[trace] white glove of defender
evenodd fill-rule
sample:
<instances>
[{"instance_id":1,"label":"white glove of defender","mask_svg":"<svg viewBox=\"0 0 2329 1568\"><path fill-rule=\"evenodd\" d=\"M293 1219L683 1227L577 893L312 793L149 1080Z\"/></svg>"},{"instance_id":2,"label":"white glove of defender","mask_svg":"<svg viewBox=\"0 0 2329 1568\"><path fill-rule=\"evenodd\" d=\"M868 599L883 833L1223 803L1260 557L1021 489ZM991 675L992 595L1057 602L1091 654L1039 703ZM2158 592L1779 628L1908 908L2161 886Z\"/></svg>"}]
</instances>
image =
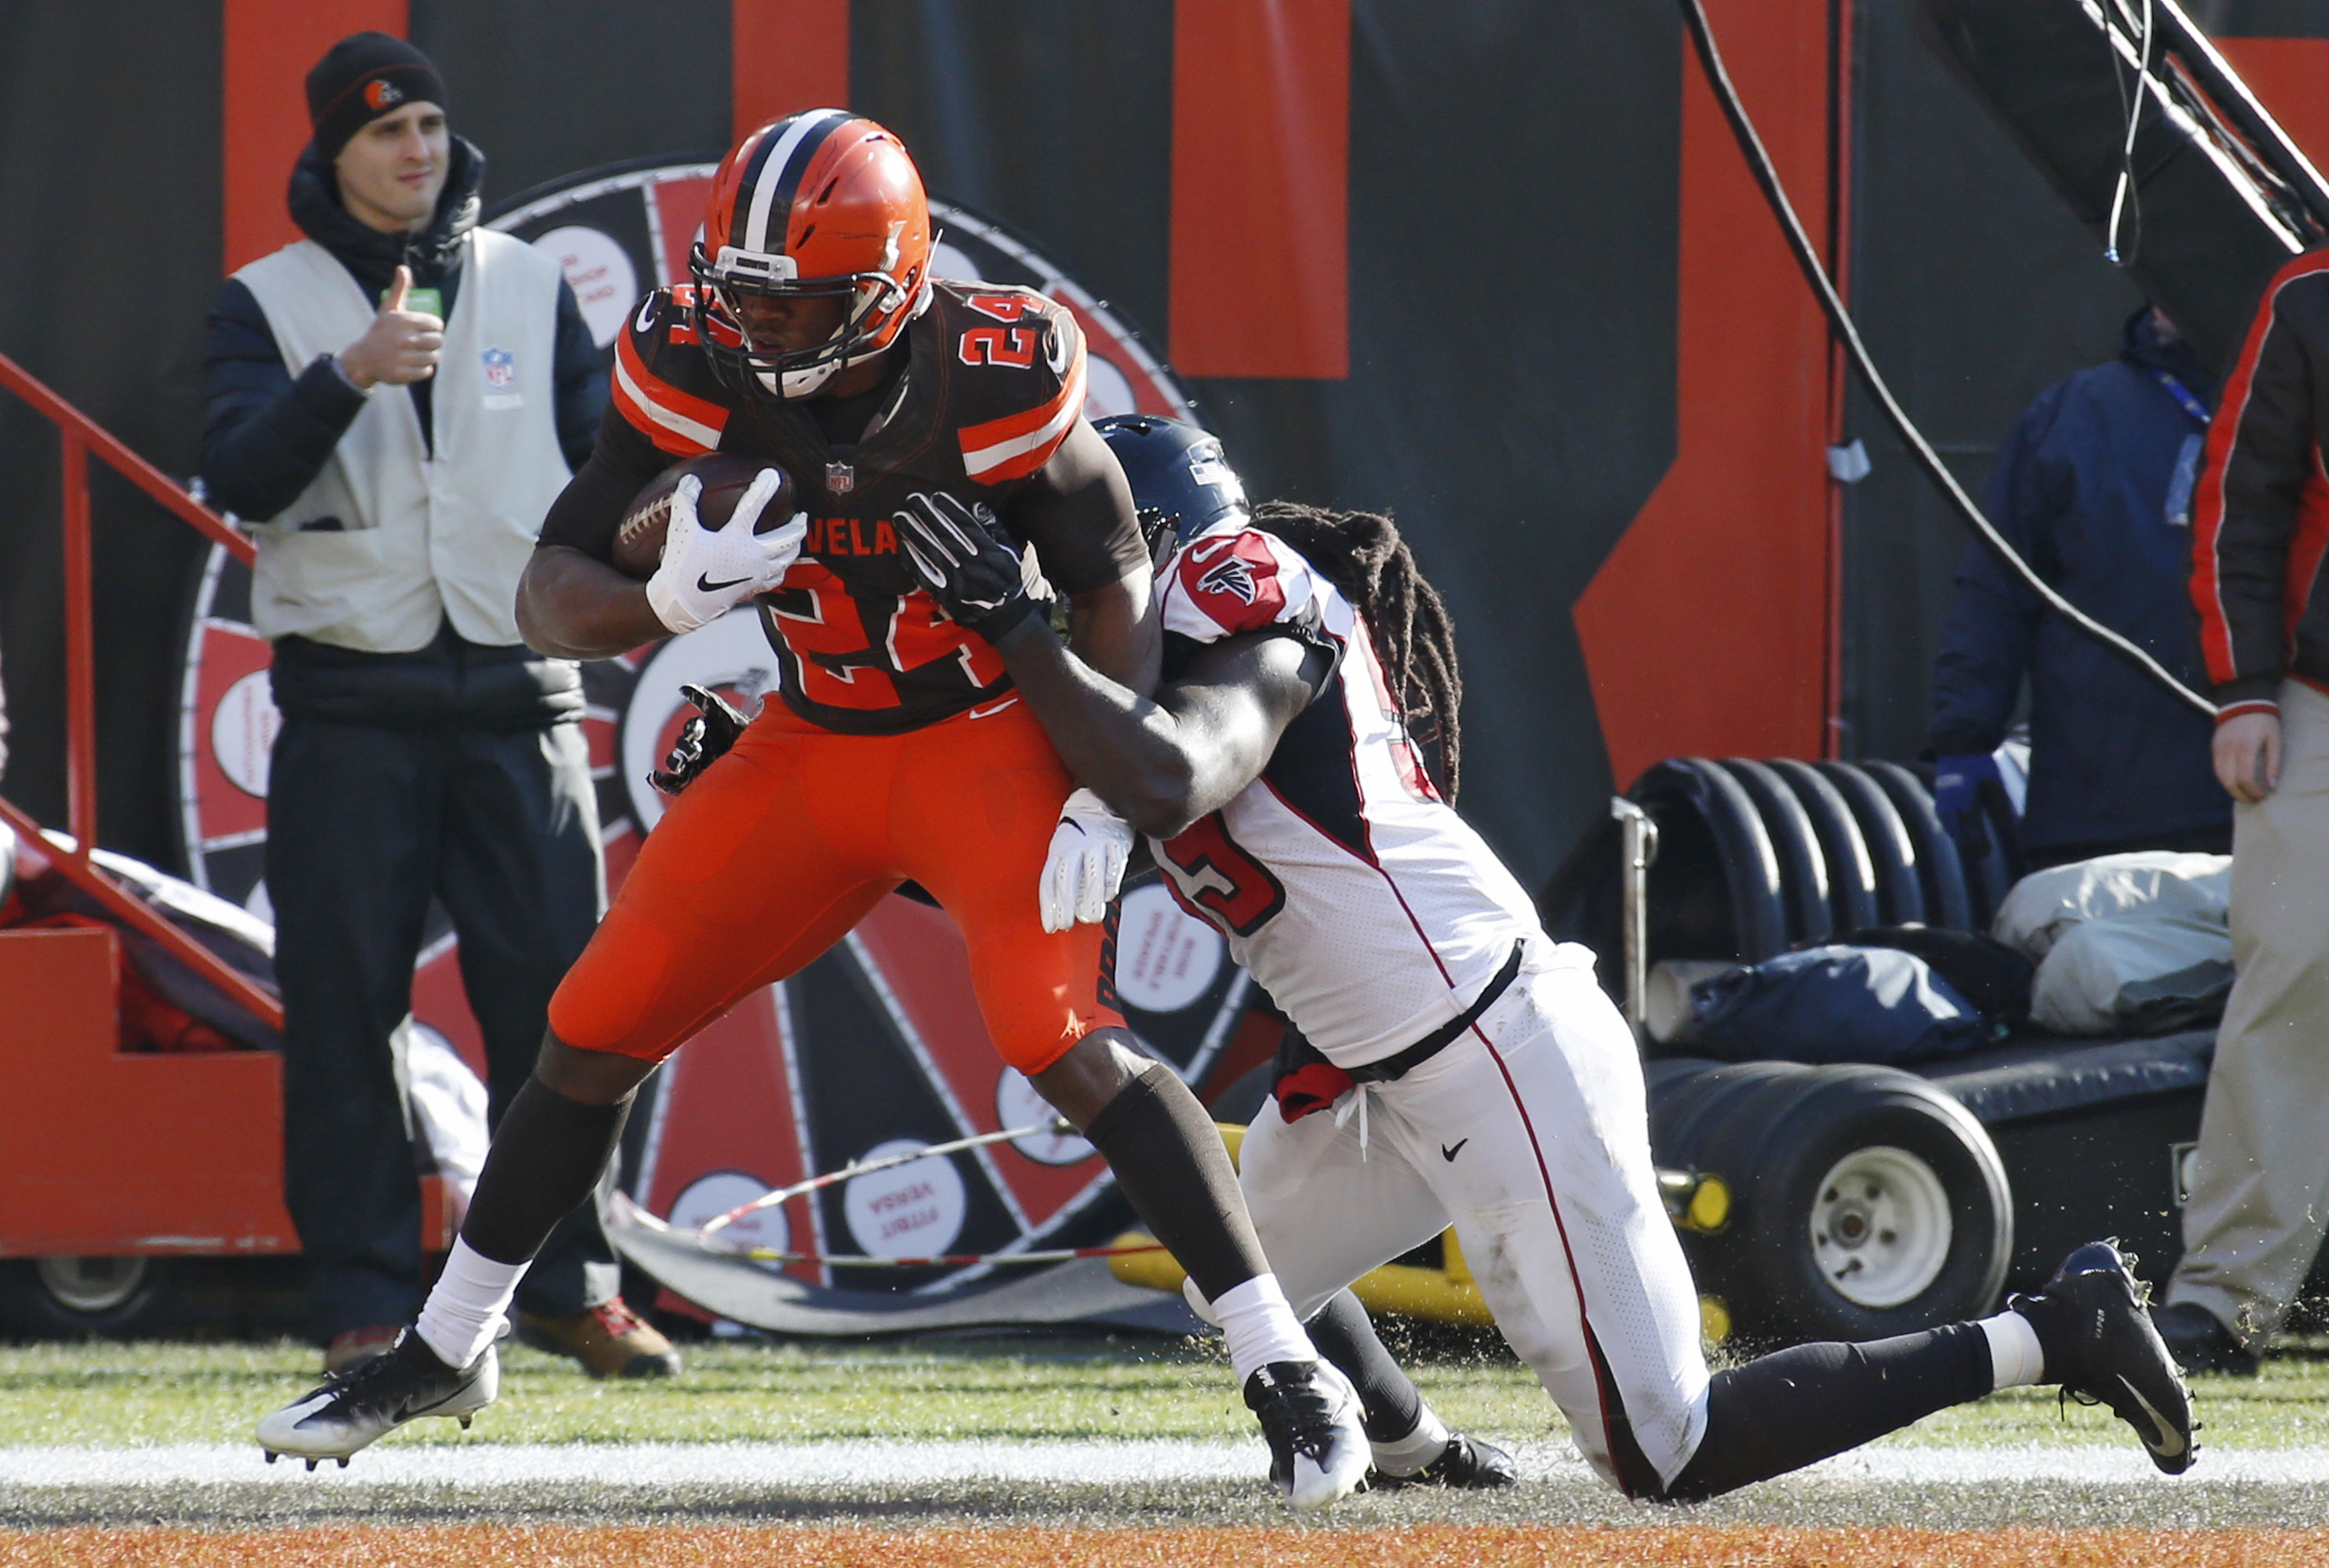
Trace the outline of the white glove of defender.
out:
<instances>
[{"instance_id":1,"label":"white glove of defender","mask_svg":"<svg viewBox=\"0 0 2329 1568\"><path fill-rule=\"evenodd\" d=\"M646 585L647 600L660 622L675 634L695 630L745 600L774 588L797 558L808 526L804 512L765 535L752 532L762 511L783 482L777 470L763 469L739 499L730 520L716 532L701 526L695 505L703 486L694 474L682 478L673 492L671 514L659 568Z\"/></svg>"},{"instance_id":2,"label":"white glove of defender","mask_svg":"<svg viewBox=\"0 0 2329 1568\"><path fill-rule=\"evenodd\" d=\"M1107 906L1119 889L1134 837L1130 825L1116 815L1090 788L1078 788L1066 800L1050 844L1039 891L1042 925L1047 932L1062 932L1077 923L1096 923L1104 919Z\"/></svg>"}]
</instances>

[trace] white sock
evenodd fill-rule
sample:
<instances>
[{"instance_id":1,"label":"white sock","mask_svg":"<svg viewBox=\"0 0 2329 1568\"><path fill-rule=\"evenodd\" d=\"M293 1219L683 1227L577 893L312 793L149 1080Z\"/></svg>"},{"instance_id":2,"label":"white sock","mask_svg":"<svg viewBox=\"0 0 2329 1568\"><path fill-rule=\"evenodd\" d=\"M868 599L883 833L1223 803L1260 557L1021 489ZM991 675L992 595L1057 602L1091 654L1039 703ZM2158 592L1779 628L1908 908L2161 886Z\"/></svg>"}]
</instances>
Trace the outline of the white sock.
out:
<instances>
[{"instance_id":1,"label":"white sock","mask_svg":"<svg viewBox=\"0 0 2329 1568\"><path fill-rule=\"evenodd\" d=\"M1977 1322L1988 1341L1993 1363L1994 1390L2038 1384L2045 1380L2044 1354L2033 1325L2019 1313L2010 1309Z\"/></svg>"},{"instance_id":2,"label":"white sock","mask_svg":"<svg viewBox=\"0 0 2329 1568\"><path fill-rule=\"evenodd\" d=\"M1451 1437L1450 1430L1429 1406L1424 1405L1417 1426L1405 1436L1389 1442L1370 1442L1374 1466L1387 1475L1413 1476L1442 1454Z\"/></svg>"},{"instance_id":3,"label":"white sock","mask_svg":"<svg viewBox=\"0 0 2329 1568\"><path fill-rule=\"evenodd\" d=\"M442 1273L424 1304L416 1325L419 1336L441 1360L453 1368L466 1368L500 1336L515 1292L531 1263L505 1264L489 1259L471 1249L464 1239L457 1238Z\"/></svg>"},{"instance_id":4,"label":"white sock","mask_svg":"<svg viewBox=\"0 0 2329 1568\"><path fill-rule=\"evenodd\" d=\"M1212 1302L1214 1316L1220 1325L1238 1387L1264 1363L1316 1361L1318 1355L1272 1273L1263 1273L1236 1286Z\"/></svg>"}]
</instances>

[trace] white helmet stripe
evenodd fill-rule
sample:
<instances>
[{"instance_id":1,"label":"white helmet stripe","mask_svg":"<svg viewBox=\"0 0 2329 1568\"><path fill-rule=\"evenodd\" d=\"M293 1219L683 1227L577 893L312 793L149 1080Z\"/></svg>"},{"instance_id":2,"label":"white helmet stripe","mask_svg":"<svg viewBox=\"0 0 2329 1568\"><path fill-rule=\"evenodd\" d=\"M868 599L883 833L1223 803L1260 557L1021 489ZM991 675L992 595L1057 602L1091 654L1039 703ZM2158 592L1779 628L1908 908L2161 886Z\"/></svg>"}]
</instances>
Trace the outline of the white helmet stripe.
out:
<instances>
[{"instance_id":1,"label":"white helmet stripe","mask_svg":"<svg viewBox=\"0 0 2329 1568\"><path fill-rule=\"evenodd\" d=\"M791 189L798 185L800 171L788 167L796 156L813 155L813 146L804 153L802 145L813 136L850 117L845 110L832 110L798 117L763 162L761 176L754 188L751 205L740 249L767 254L781 249L781 243L771 244L767 231L779 189Z\"/></svg>"}]
</instances>

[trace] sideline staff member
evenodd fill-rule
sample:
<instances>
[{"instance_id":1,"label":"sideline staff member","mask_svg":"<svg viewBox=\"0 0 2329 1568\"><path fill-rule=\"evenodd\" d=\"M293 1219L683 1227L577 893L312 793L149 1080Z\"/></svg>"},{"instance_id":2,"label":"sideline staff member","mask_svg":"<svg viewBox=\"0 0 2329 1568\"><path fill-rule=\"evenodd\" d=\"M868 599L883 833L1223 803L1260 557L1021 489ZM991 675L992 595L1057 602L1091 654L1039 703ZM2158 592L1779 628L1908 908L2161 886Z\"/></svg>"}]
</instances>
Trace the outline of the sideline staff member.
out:
<instances>
[{"instance_id":1,"label":"sideline staff member","mask_svg":"<svg viewBox=\"0 0 2329 1568\"><path fill-rule=\"evenodd\" d=\"M1936 663L1930 747L1937 759L1935 802L1944 824L1962 840L1980 787L2001 788L1992 753L2006 735L2025 676L2030 686L2031 761L2021 843L2033 868L2125 851L2157 849L2225 854L2230 847L2230 807L2210 768L2210 721L2049 610L1977 543L1968 543L1957 573L1958 588ZM2165 315L2147 306L2127 320L2120 355L2048 387L2021 415L2000 452L1984 504L1992 522L2052 586L2082 609L2139 643L2190 685L2202 678L2188 594L2192 500L2216 385Z\"/></svg>"},{"instance_id":2,"label":"sideline staff member","mask_svg":"<svg viewBox=\"0 0 2329 1568\"><path fill-rule=\"evenodd\" d=\"M2208 1081L2191 1190L2182 1214L2185 1250L2157 1318L2185 1369L2250 1373L2310 1271L2329 1225L2329 1143L2320 1136L2329 1091L2329 588L2322 576L2329 489L2321 477L2329 407L2320 368L2329 351L2329 253L2315 252L2291 261L2273 279L2222 398L2195 508L2192 591L2217 713L2212 750L2216 777L2235 803L2230 919L2235 972Z\"/></svg>"},{"instance_id":3,"label":"sideline staff member","mask_svg":"<svg viewBox=\"0 0 2329 1568\"><path fill-rule=\"evenodd\" d=\"M289 207L307 238L244 267L226 283L208 321L203 474L213 500L260 525L251 617L274 646L272 688L284 723L272 755L266 870L285 1009L285 1194L306 1254L314 1321L334 1372L379 1353L421 1303L420 1203L390 1037L410 1006L410 979L432 897L453 916L466 990L485 1038L494 1121L530 1075L552 989L589 937L604 899L598 820L584 742L579 670L522 646L514 598L544 513L588 451L605 392L595 347L556 264L523 243L477 227L483 156L447 131L444 86L430 61L403 40L365 31L336 43L306 78L314 138L293 172ZM602 1375L676 1373L670 1343L623 1307L611 1253L587 1204L565 1220L519 1301L521 1332Z\"/></svg>"}]
</instances>

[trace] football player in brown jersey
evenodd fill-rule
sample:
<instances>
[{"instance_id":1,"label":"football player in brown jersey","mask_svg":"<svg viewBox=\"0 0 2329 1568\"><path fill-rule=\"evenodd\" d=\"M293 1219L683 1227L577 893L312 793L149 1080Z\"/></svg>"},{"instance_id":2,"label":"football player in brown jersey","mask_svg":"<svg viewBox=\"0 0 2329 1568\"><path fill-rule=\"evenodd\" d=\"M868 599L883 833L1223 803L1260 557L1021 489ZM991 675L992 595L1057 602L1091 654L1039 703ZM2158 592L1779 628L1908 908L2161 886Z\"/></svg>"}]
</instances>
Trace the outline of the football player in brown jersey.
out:
<instances>
[{"instance_id":1,"label":"football player in brown jersey","mask_svg":"<svg viewBox=\"0 0 2329 1568\"><path fill-rule=\"evenodd\" d=\"M994 519L1067 602L1072 645L1091 666L1137 693L1154 686L1161 654L1149 563L1121 468L1082 413L1085 349L1071 314L1030 290L930 278L930 217L917 170L895 135L842 110L815 110L770 123L746 136L717 171L689 283L650 293L619 340L612 402L591 458L552 508L519 591L518 622L534 648L577 659L617 655L755 601L781 672L776 695L722 757L691 768L593 940L555 995L536 1073L504 1117L443 1279L391 1353L261 1421L267 1450L340 1460L414 1415L465 1415L494 1397L494 1339L515 1282L555 1221L586 1199L612 1154L636 1086L678 1045L754 990L800 970L907 878L929 890L964 931L984 1019L999 1050L1105 1156L1133 1208L1198 1281L1223 1326L1233 1368L1273 1447L1273 1471L1297 1507L1327 1505L1358 1484L1370 1454L1348 1381L1319 1361L1269 1271L1218 1135L1179 1076L1140 1053L1101 993L1099 929L1045 930L1033 888L1074 785L991 644L1034 607L1024 593L941 611L900 550L894 517L942 507ZM717 532L697 524L693 479L681 480L659 569L642 584L607 564L614 530L639 489L672 461L712 450L764 459L795 478L806 516L763 534L752 529L773 485L757 484Z\"/></svg>"}]
</instances>

